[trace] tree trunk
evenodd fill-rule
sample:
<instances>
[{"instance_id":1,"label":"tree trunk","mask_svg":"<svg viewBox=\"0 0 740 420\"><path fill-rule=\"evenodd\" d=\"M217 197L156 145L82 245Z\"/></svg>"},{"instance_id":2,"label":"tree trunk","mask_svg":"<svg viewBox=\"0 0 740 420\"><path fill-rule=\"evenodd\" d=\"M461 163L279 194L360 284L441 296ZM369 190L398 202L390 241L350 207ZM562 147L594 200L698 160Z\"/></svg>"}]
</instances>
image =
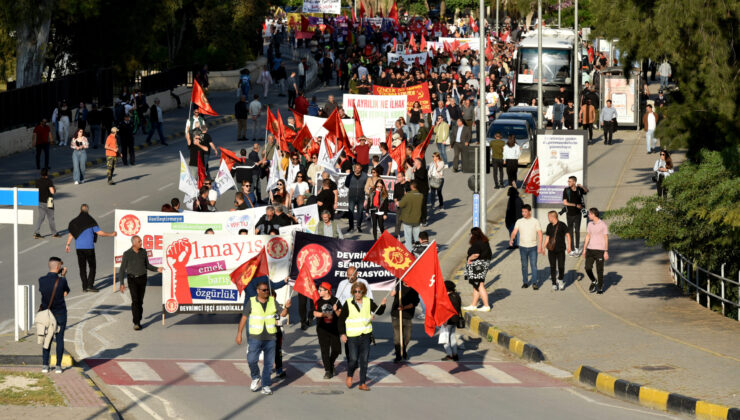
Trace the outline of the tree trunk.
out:
<instances>
[{"instance_id":1,"label":"tree trunk","mask_svg":"<svg viewBox=\"0 0 740 420\"><path fill-rule=\"evenodd\" d=\"M19 88L36 84L41 83L45 58L50 30L52 0L42 0L38 6L38 11L36 15L26 21L20 22L17 27L16 74L17 86Z\"/></svg>"}]
</instances>

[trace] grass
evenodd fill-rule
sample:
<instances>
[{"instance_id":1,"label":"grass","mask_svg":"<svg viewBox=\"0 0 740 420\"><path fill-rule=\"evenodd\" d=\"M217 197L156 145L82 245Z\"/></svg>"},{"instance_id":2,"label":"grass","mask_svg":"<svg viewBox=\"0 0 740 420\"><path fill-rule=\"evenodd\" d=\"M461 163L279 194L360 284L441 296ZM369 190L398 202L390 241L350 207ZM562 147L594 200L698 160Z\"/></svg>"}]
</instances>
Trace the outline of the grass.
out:
<instances>
[{"instance_id":1,"label":"grass","mask_svg":"<svg viewBox=\"0 0 740 420\"><path fill-rule=\"evenodd\" d=\"M0 405L37 405L60 406L66 405L64 399L51 380L45 374L32 372L23 372L0 370ZM15 382L19 386L6 386L9 381Z\"/></svg>"}]
</instances>

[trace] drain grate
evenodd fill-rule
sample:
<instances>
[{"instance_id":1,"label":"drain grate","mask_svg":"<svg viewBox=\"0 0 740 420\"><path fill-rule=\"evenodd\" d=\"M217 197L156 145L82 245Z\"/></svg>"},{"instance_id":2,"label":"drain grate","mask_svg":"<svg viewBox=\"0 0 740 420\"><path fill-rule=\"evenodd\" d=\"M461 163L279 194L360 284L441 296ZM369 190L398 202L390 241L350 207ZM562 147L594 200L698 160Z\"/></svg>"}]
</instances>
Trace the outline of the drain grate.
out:
<instances>
[{"instance_id":1,"label":"drain grate","mask_svg":"<svg viewBox=\"0 0 740 420\"><path fill-rule=\"evenodd\" d=\"M675 368L671 366L665 365L648 365L646 366L637 366L637 368L646 371L659 371L674 370Z\"/></svg>"}]
</instances>

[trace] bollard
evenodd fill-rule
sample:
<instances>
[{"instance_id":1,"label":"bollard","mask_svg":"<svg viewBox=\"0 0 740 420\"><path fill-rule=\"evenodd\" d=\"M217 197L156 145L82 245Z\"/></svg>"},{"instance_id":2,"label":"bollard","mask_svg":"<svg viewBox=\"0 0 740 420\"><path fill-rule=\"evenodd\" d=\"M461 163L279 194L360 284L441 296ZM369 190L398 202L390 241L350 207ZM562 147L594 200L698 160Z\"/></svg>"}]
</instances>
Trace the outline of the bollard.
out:
<instances>
[{"instance_id":1,"label":"bollard","mask_svg":"<svg viewBox=\"0 0 740 420\"><path fill-rule=\"evenodd\" d=\"M721 284L721 295L722 299L721 303L722 313L724 317L726 315L725 310L725 264L727 263L723 263L721 267L721 275L722 279Z\"/></svg>"}]
</instances>

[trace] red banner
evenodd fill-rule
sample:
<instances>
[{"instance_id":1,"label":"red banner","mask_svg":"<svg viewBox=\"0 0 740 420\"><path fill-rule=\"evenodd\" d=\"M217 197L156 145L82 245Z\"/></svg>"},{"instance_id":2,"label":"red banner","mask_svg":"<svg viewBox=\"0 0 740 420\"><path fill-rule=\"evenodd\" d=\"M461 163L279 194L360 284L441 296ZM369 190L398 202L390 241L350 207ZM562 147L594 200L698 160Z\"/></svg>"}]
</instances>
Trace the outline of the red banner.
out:
<instances>
[{"instance_id":1,"label":"red banner","mask_svg":"<svg viewBox=\"0 0 740 420\"><path fill-rule=\"evenodd\" d=\"M421 84L407 87L399 87L401 88L374 86L373 89L373 95L406 95L408 99L407 104L408 110L411 110L414 102L418 101L420 103L422 111L425 113L431 113L432 111L428 82L425 82Z\"/></svg>"}]
</instances>

